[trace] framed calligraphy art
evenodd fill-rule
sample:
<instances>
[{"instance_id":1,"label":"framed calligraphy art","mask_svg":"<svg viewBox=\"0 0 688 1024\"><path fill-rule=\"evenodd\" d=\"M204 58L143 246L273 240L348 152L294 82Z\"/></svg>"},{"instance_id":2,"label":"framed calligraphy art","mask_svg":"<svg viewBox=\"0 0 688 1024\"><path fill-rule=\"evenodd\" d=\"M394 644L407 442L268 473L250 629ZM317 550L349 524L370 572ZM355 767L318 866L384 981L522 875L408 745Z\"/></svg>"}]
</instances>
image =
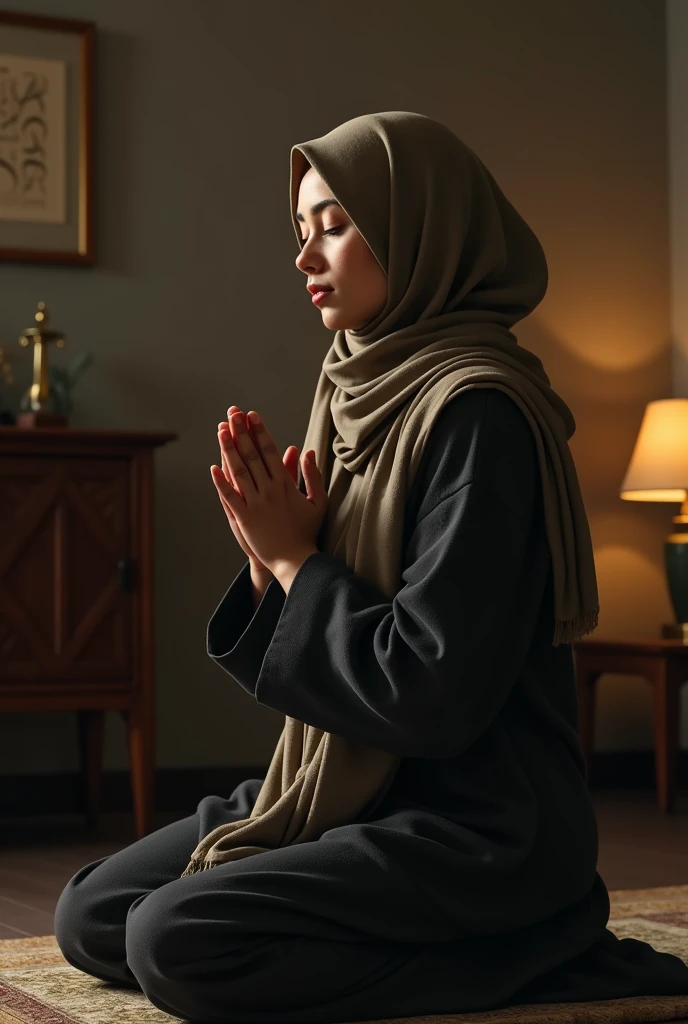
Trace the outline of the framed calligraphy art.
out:
<instances>
[{"instance_id":1,"label":"framed calligraphy art","mask_svg":"<svg viewBox=\"0 0 688 1024\"><path fill-rule=\"evenodd\" d=\"M0 260L89 265L95 263L93 207L93 91L95 23L0 11Z\"/></svg>"}]
</instances>

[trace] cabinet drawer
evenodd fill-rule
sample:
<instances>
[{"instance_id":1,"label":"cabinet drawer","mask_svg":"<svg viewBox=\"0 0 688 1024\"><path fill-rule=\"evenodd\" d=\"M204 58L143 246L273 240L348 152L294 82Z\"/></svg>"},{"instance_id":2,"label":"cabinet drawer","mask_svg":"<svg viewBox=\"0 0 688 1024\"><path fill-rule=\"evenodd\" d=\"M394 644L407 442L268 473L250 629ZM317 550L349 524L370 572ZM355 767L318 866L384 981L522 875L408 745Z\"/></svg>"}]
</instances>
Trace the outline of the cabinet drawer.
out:
<instances>
[{"instance_id":1,"label":"cabinet drawer","mask_svg":"<svg viewBox=\"0 0 688 1024\"><path fill-rule=\"evenodd\" d=\"M133 523L131 507L130 461L126 458L106 457L17 455L3 454L0 458L0 684L25 681L126 679L131 676L134 591L127 586L118 565L131 558Z\"/></svg>"}]
</instances>

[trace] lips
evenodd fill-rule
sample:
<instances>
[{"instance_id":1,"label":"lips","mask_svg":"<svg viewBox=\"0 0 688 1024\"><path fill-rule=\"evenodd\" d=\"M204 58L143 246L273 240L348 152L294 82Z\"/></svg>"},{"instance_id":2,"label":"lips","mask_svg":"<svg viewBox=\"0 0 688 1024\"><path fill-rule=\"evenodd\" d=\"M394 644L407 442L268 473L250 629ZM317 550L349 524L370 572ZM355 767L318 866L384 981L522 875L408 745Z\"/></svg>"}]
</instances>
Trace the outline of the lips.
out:
<instances>
[{"instance_id":1,"label":"lips","mask_svg":"<svg viewBox=\"0 0 688 1024\"><path fill-rule=\"evenodd\" d=\"M331 291L335 289L324 285L308 284L307 289L311 295L313 295L321 291Z\"/></svg>"}]
</instances>

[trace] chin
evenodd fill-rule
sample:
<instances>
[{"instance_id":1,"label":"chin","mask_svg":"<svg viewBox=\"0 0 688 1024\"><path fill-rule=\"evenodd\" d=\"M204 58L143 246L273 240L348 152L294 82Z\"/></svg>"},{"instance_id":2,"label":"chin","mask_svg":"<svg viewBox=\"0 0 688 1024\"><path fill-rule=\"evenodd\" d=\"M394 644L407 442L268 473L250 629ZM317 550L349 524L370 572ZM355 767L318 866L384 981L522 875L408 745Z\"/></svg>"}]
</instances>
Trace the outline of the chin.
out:
<instances>
[{"instance_id":1,"label":"chin","mask_svg":"<svg viewBox=\"0 0 688 1024\"><path fill-rule=\"evenodd\" d=\"M362 314L355 315L349 314L340 309L332 308L324 308L321 310L322 322L325 327L333 331L341 330L342 331L359 331L366 327L379 313L383 307L381 306L378 310L368 315L363 314L364 318L362 321Z\"/></svg>"},{"instance_id":2,"label":"chin","mask_svg":"<svg viewBox=\"0 0 688 1024\"><path fill-rule=\"evenodd\" d=\"M344 317L337 311L324 310L322 314L322 321L324 326L333 331L351 329L351 326L346 317Z\"/></svg>"}]
</instances>

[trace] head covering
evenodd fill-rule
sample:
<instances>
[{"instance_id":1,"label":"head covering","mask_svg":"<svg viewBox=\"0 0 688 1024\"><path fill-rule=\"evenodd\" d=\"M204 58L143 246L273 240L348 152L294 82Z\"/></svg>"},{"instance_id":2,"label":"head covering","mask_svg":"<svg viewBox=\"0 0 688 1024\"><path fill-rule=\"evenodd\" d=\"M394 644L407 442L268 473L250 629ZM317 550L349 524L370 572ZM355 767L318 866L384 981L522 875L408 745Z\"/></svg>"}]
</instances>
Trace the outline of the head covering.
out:
<instances>
[{"instance_id":1,"label":"head covering","mask_svg":"<svg viewBox=\"0 0 688 1024\"><path fill-rule=\"evenodd\" d=\"M322 365L302 450L313 449L328 492L328 506L318 539L319 549L342 559L354 572L374 583L392 600L400 586L404 509L433 423L447 401L461 389L499 388L518 405L533 430L539 461L547 534L552 556L555 603L554 645L571 642L597 627L599 606L591 535L568 442L576 427L568 405L552 389L539 357L520 346L509 328L533 311L545 294L548 274L542 246L475 153L443 124L415 112L391 111L355 117L319 138L292 147L290 197L293 227L301 245L296 212L300 181L309 165L320 175L370 248L388 279L388 301L375 317L358 330L337 330ZM401 759L397 755L356 744L288 717L250 818L220 825L198 844L184 875L268 849L317 839L326 830L370 814L388 791Z\"/></svg>"}]
</instances>

